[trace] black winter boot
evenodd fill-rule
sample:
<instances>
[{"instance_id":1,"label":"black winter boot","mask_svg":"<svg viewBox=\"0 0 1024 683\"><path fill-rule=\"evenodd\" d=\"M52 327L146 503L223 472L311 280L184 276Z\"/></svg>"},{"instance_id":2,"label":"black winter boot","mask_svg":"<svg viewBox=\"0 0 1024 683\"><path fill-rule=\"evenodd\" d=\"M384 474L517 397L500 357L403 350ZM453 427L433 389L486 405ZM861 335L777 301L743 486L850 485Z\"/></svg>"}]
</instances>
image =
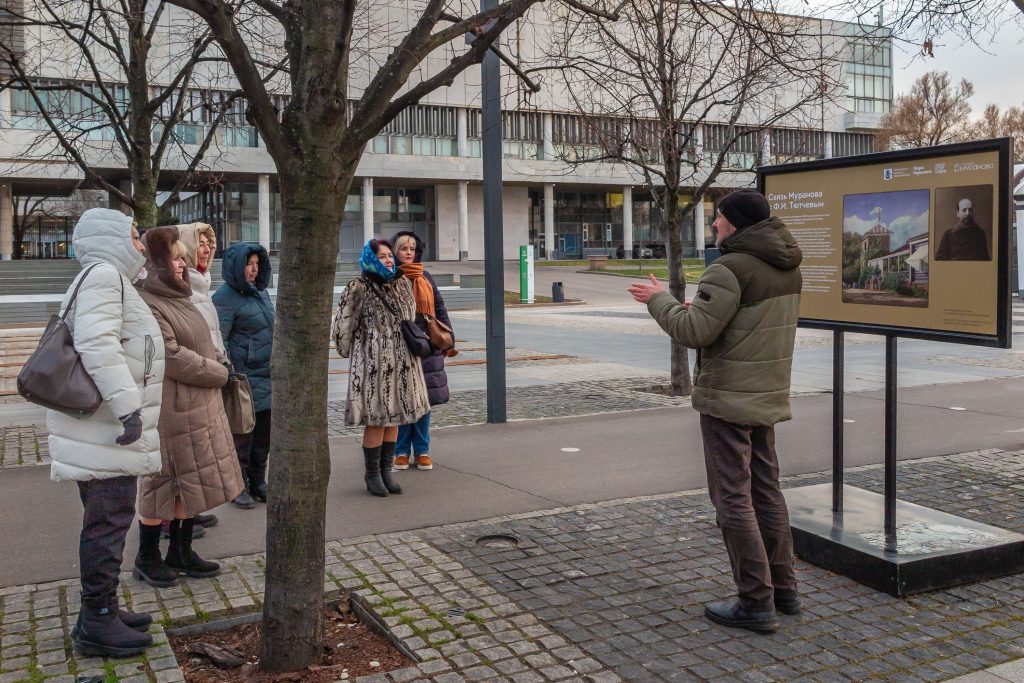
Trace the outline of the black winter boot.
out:
<instances>
[{"instance_id":1,"label":"black winter boot","mask_svg":"<svg viewBox=\"0 0 1024 683\"><path fill-rule=\"evenodd\" d=\"M252 476L249 480L248 485L248 492L255 501L262 503L267 503L267 491L268 489L266 481L261 477Z\"/></svg>"},{"instance_id":2,"label":"black winter boot","mask_svg":"<svg viewBox=\"0 0 1024 683\"><path fill-rule=\"evenodd\" d=\"M153 620L150 615L143 613L136 613L129 610L120 609L118 606L118 599L114 597L111 602L112 608L116 609L119 619L132 629L143 632L147 631ZM72 639L77 639L82 620L82 610L78 615L76 623L71 632Z\"/></svg>"},{"instance_id":3,"label":"black winter boot","mask_svg":"<svg viewBox=\"0 0 1024 683\"><path fill-rule=\"evenodd\" d=\"M140 519L139 524L139 548L132 571L133 577L155 587L161 588L170 587L178 585L177 573L167 565L161 555L159 546L161 533L161 525L144 525Z\"/></svg>"},{"instance_id":4,"label":"black winter boot","mask_svg":"<svg viewBox=\"0 0 1024 683\"><path fill-rule=\"evenodd\" d=\"M221 569L219 563L203 560L192 548L192 532L194 524L194 519L190 518L183 520L172 520L170 528L170 544L167 552L166 561L168 566L188 576L198 578L210 578L221 574Z\"/></svg>"},{"instance_id":5,"label":"black winter boot","mask_svg":"<svg viewBox=\"0 0 1024 683\"><path fill-rule=\"evenodd\" d=\"M375 496L386 497L388 494L388 489L386 488L381 476L381 446L375 447L367 447L363 446L365 472L364 479L368 492Z\"/></svg>"},{"instance_id":6,"label":"black winter boot","mask_svg":"<svg viewBox=\"0 0 1024 683\"><path fill-rule=\"evenodd\" d=\"M80 654L90 657L130 657L141 653L153 643L152 636L129 627L119 618L116 603L99 606L82 604L79 628L73 638L74 647Z\"/></svg>"},{"instance_id":7,"label":"black winter boot","mask_svg":"<svg viewBox=\"0 0 1024 683\"><path fill-rule=\"evenodd\" d=\"M392 471L395 458L395 442L383 442L381 447L380 462L381 478L387 490L391 494L402 494L402 489L392 478Z\"/></svg>"}]
</instances>

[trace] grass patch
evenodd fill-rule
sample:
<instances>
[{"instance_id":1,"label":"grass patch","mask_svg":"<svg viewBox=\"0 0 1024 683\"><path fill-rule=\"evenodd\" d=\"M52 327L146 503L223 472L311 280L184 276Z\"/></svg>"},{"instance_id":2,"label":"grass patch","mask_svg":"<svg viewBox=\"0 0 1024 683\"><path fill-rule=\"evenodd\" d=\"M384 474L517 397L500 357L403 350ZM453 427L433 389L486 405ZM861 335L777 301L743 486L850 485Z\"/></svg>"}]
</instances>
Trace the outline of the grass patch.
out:
<instances>
[{"instance_id":1,"label":"grass patch","mask_svg":"<svg viewBox=\"0 0 1024 683\"><path fill-rule=\"evenodd\" d=\"M649 268L645 266L642 270L638 268L610 268L600 271L591 271L598 274L625 277L635 279L647 279L652 272L657 278L663 280L668 280L668 267L657 267ZM697 266L688 266L684 265L684 276L687 283L696 283L702 276L705 269L703 265Z\"/></svg>"},{"instance_id":2,"label":"grass patch","mask_svg":"<svg viewBox=\"0 0 1024 683\"><path fill-rule=\"evenodd\" d=\"M504 304L521 304L521 297L519 292L506 290L504 292ZM553 301L552 297L535 294L534 299L535 303L552 303Z\"/></svg>"},{"instance_id":3,"label":"grass patch","mask_svg":"<svg viewBox=\"0 0 1024 683\"><path fill-rule=\"evenodd\" d=\"M637 259L613 259L609 258L607 262L609 267L628 266L638 266L642 264L645 268L649 267L656 267L667 268L668 260L664 258L659 259L647 258L641 260ZM557 260L551 261L543 260L535 261L535 267L584 267L589 266L589 260ZM683 259L683 266L699 266L703 267L705 261L701 258L687 258Z\"/></svg>"}]
</instances>

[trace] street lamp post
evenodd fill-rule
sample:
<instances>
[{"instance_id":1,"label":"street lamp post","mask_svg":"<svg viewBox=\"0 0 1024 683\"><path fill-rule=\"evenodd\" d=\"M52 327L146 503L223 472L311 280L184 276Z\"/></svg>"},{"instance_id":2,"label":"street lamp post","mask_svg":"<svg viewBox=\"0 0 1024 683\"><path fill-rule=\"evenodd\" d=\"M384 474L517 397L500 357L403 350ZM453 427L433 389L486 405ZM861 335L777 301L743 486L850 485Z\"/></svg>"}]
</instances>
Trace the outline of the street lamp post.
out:
<instances>
[{"instance_id":1,"label":"street lamp post","mask_svg":"<svg viewBox=\"0 0 1024 683\"><path fill-rule=\"evenodd\" d=\"M507 422L504 309L504 276L502 202L502 130L499 56L491 49L484 56L481 69L482 83L482 146L484 225L486 361L487 375L487 420L490 424ZM495 7L498 0L481 0L481 12Z\"/></svg>"}]
</instances>

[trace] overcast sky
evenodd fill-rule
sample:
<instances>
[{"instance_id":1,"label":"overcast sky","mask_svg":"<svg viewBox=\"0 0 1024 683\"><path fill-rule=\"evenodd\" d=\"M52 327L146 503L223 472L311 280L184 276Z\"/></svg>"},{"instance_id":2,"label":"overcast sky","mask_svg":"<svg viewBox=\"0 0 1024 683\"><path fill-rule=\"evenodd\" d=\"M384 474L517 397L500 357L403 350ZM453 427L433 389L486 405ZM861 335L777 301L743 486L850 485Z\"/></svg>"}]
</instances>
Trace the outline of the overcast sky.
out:
<instances>
[{"instance_id":1,"label":"overcast sky","mask_svg":"<svg viewBox=\"0 0 1024 683\"><path fill-rule=\"evenodd\" d=\"M1024 77L1021 72L1024 61L1024 30L1017 24L1011 23L998 34L994 43L985 46L984 50L970 43L964 45L955 37L946 36L941 42L946 44L936 46L934 58L922 58L910 53L906 47L894 46L894 91L897 96L908 91L914 80L926 72L936 70L949 72L957 82L961 77L972 81L975 87L975 95L971 101L974 115L979 114L987 104L994 103L1005 109L1010 106L1024 106Z\"/></svg>"}]
</instances>

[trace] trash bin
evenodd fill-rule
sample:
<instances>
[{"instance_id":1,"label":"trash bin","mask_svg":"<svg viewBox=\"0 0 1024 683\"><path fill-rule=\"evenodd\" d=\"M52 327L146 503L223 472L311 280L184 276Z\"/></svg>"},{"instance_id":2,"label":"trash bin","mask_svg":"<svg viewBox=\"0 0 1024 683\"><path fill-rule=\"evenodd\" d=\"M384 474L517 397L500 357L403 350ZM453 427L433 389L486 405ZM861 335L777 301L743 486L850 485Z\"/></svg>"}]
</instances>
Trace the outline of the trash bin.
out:
<instances>
[{"instance_id":1,"label":"trash bin","mask_svg":"<svg viewBox=\"0 0 1024 683\"><path fill-rule=\"evenodd\" d=\"M705 267L709 266L721 256L721 252L719 248L715 247L710 247L704 249L704 255Z\"/></svg>"},{"instance_id":2,"label":"trash bin","mask_svg":"<svg viewBox=\"0 0 1024 683\"><path fill-rule=\"evenodd\" d=\"M564 297L563 282L557 281L552 283L552 300L557 303L564 302L565 298Z\"/></svg>"}]
</instances>

